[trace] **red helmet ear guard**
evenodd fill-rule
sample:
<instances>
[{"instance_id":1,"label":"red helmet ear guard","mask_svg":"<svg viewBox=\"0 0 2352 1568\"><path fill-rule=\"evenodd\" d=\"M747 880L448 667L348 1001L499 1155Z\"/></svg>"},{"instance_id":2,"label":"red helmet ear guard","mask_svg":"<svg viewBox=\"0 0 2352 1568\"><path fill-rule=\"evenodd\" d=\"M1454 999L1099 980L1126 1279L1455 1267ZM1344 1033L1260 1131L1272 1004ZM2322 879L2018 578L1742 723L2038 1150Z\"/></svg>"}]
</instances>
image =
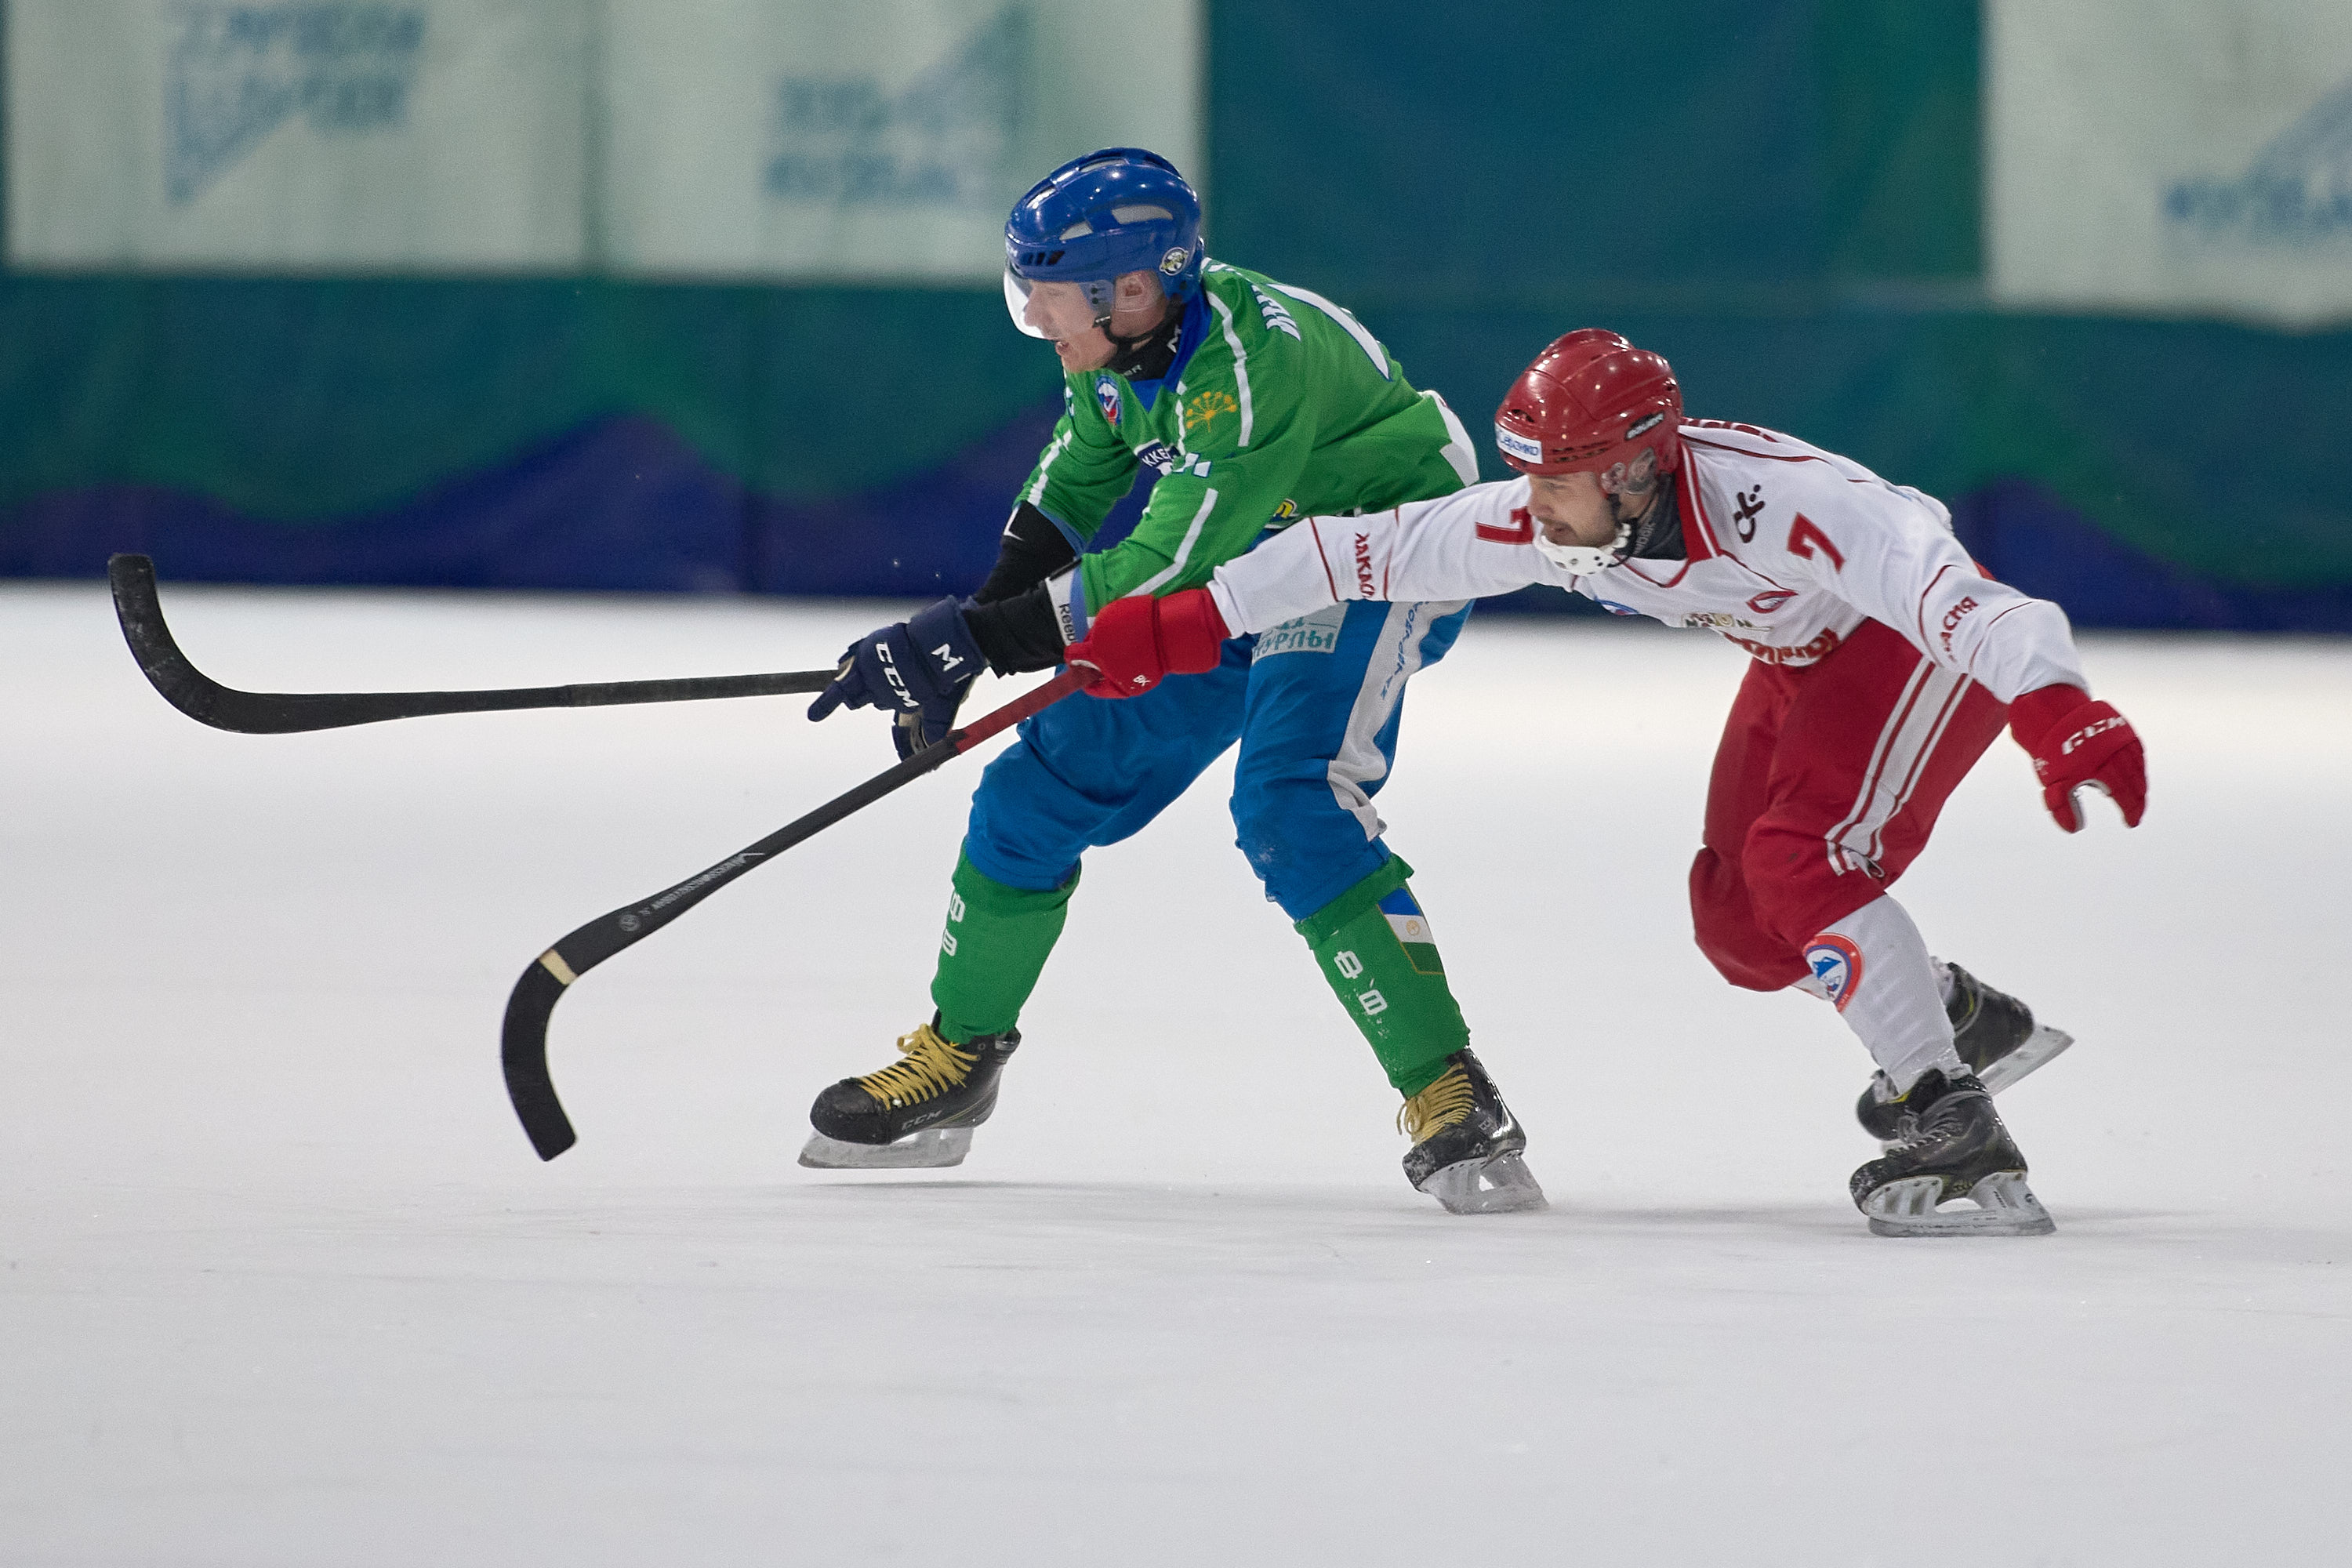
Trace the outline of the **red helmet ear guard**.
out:
<instances>
[{"instance_id":1,"label":"red helmet ear guard","mask_svg":"<svg viewBox=\"0 0 2352 1568\"><path fill-rule=\"evenodd\" d=\"M1534 360L1509 389L1496 413L1496 444L1513 468L1528 474L1601 472L1633 459L1643 448L1654 450L1658 472L1670 472L1680 464L1682 399L1671 365L1660 355L1636 348L1622 335L1601 329L1585 327L1559 337Z\"/></svg>"}]
</instances>

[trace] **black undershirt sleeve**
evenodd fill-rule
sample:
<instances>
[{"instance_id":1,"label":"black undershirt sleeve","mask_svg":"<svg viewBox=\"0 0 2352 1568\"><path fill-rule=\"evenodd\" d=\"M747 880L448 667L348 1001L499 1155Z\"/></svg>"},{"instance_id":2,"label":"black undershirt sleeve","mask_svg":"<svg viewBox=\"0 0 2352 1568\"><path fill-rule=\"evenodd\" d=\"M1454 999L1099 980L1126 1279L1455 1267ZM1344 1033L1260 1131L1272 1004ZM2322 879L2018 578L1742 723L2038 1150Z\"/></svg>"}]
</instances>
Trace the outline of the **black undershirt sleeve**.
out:
<instances>
[{"instance_id":1,"label":"black undershirt sleeve","mask_svg":"<svg viewBox=\"0 0 2352 1568\"><path fill-rule=\"evenodd\" d=\"M1016 507L1005 528L995 564L973 598L982 605L1013 597L1070 565L1077 552L1058 527L1033 504L1024 500Z\"/></svg>"},{"instance_id":2,"label":"black undershirt sleeve","mask_svg":"<svg viewBox=\"0 0 2352 1568\"><path fill-rule=\"evenodd\" d=\"M1058 620L1045 583L1040 582L1024 591L992 602L967 601L962 613L972 637L995 674L1003 675L1050 668L1062 662L1064 648Z\"/></svg>"}]
</instances>

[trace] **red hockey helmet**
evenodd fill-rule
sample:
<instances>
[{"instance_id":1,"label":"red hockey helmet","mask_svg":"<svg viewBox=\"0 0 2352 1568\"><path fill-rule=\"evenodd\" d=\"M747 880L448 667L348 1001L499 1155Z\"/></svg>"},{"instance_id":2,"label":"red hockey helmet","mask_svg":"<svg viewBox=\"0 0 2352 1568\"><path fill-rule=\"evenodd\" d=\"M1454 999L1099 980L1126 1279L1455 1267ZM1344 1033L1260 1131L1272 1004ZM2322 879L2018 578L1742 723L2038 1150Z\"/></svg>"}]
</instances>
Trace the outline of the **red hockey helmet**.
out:
<instances>
[{"instance_id":1,"label":"red hockey helmet","mask_svg":"<svg viewBox=\"0 0 2352 1568\"><path fill-rule=\"evenodd\" d=\"M1681 390L1666 360L1604 329L1586 328L1569 332L1549 343L1511 386L1496 413L1496 442L1507 462L1520 472L1541 475L1606 471L1621 463L1632 463L1643 448L1654 450L1657 472L1671 472L1680 462Z\"/></svg>"}]
</instances>

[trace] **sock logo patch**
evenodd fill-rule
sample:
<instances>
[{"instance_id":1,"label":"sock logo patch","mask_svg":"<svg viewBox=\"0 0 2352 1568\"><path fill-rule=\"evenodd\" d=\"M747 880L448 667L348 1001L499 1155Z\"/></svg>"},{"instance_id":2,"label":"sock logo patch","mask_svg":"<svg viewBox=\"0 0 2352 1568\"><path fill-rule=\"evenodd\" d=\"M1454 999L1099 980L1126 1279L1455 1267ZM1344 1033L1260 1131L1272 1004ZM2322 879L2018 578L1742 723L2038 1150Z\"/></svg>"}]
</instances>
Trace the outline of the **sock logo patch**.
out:
<instances>
[{"instance_id":1,"label":"sock logo patch","mask_svg":"<svg viewBox=\"0 0 2352 1568\"><path fill-rule=\"evenodd\" d=\"M1430 923L1408 888L1401 886L1381 900L1378 906L1416 973L1427 975L1444 974L1444 971Z\"/></svg>"},{"instance_id":2,"label":"sock logo patch","mask_svg":"<svg viewBox=\"0 0 2352 1568\"><path fill-rule=\"evenodd\" d=\"M1835 933L1823 931L1805 949L1804 959L1815 980L1820 983L1836 1009L1843 1014L1857 988L1864 972L1864 957L1853 941Z\"/></svg>"}]
</instances>

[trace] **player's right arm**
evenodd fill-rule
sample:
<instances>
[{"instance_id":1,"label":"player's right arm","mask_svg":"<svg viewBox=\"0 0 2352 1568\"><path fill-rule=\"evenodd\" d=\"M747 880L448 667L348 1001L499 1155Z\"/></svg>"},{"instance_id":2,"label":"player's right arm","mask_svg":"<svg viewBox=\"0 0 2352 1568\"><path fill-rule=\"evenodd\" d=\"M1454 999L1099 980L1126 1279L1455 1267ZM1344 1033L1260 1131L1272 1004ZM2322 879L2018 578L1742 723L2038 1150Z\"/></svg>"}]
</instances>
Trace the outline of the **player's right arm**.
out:
<instances>
[{"instance_id":1,"label":"player's right arm","mask_svg":"<svg viewBox=\"0 0 2352 1568\"><path fill-rule=\"evenodd\" d=\"M1067 654L1071 665L1094 670L1089 695L1114 698L1139 695L1170 674L1199 673L1217 667L1224 641L1350 600L1450 601L1509 592L1537 582L1570 582L1572 576L1534 550L1535 527L1527 507L1528 484L1520 479L1473 486L1450 495L1360 517L1320 517L1305 519L1253 551L1218 565L1207 586L1159 596L1125 596L1103 606Z\"/></svg>"},{"instance_id":2,"label":"player's right arm","mask_svg":"<svg viewBox=\"0 0 2352 1568\"><path fill-rule=\"evenodd\" d=\"M1360 517L1308 517L1252 552L1219 565L1208 589L1234 636L1261 630L1347 600L1452 601L1511 592L1535 583L1570 580L1532 546L1537 529L1528 510L1528 482L1521 479L1474 485L1446 496Z\"/></svg>"},{"instance_id":3,"label":"player's right arm","mask_svg":"<svg viewBox=\"0 0 2352 1568\"><path fill-rule=\"evenodd\" d=\"M1063 531L1075 550L1082 550L1099 529L1103 520L1133 486L1139 466L1134 452L1117 436L1086 391L1065 381L1065 408L1041 456L1018 492L1015 508L1032 508Z\"/></svg>"}]
</instances>

